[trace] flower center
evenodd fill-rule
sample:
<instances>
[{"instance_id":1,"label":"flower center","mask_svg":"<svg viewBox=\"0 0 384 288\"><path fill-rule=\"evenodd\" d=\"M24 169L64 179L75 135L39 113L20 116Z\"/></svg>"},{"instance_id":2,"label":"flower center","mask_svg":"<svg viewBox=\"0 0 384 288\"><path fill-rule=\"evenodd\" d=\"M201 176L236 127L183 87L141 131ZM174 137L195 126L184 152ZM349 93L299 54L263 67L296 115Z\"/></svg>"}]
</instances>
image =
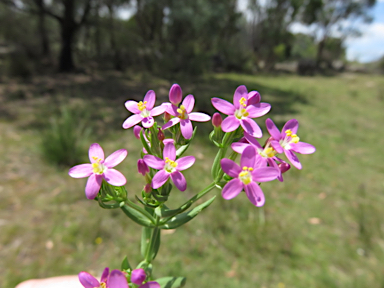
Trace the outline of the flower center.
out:
<instances>
[{"instance_id":1,"label":"flower center","mask_svg":"<svg viewBox=\"0 0 384 288\"><path fill-rule=\"evenodd\" d=\"M142 112L139 114L144 118L146 118L150 116L150 112L146 109L147 101L142 102L141 100L137 105L138 109Z\"/></svg>"},{"instance_id":2,"label":"flower center","mask_svg":"<svg viewBox=\"0 0 384 288\"><path fill-rule=\"evenodd\" d=\"M251 171L252 173L253 169L254 168L245 166L242 168L242 172L239 173L239 179L246 185L250 184L252 181L252 176Z\"/></svg>"},{"instance_id":3,"label":"flower center","mask_svg":"<svg viewBox=\"0 0 384 288\"><path fill-rule=\"evenodd\" d=\"M92 163L93 173L98 174L100 175L104 173L107 168L104 164L104 161L100 158L93 156L92 158L97 162Z\"/></svg>"},{"instance_id":4,"label":"flower center","mask_svg":"<svg viewBox=\"0 0 384 288\"><path fill-rule=\"evenodd\" d=\"M180 105L180 106L177 110L177 111L179 114L177 117L181 119L187 119L188 117L188 113L187 113L184 105Z\"/></svg>"},{"instance_id":5,"label":"flower center","mask_svg":"<svg viewBox=\"0 0 384 288\"><path fill-rule=\"evenodd\" d=\"M175 171L176 171L176 167L178 166L178 162L177 164L176 162L172 160L167 157L165 159L165 166L164 168L166 172L171 173Z\"/></svg>"},{"instance_id":6,"label":"flower center","mask_svg":"<svg viewBox=\"0 0 384 288\"><path fill-rule=\"evenodd\" d=\"M301 140L300 139L297 135L298 134L293 134L293 132L289 129L285 131L286 136L285 137L283 140L280 140L280 145L285 149L290 149L290 144L293 143L297 143Z\"/></svg>"},{"instance_id":7,"label":"flower center","mask_svg":"<svg viewBox=\"0 0 384 288\"><path fill-rule=\"evenodd\" d=\"M105 282L101 282L99 287L94 287L97 288L106 288L107 287Z\"/></svg>"},{"instance_id":8,"label":"flower center","mask_svg":"<svg viewBox=\"0 0 384 288\"><path fill-rule=\"evenodd\" d=\"M239 101L239 104L244 107L248 106L246 105L247 99L246 100L243 96Z\"/></svg>"},{"instance_id":9,"label":"flower center","mask_svg":"<svg viewBox=\"0 0 384 288\"><path fill-rule=\"evenodd\" d=\"M245 108L240 108L236 110L234 115L235 115L236 118L239 119L245 118L249 116L249 114Z\"/></svg>"},{"instance_id":10,"label":"flower center","mask_svg":"<svg viewBox=\"0 0 384 288\"><path fill-rule=\"evenodd\" d=\"M263 150L259 151L259 155L265 158L270 158L274 157L277 153L273 148L274 147L265 147Z\"/></svg>"}]
</instances>

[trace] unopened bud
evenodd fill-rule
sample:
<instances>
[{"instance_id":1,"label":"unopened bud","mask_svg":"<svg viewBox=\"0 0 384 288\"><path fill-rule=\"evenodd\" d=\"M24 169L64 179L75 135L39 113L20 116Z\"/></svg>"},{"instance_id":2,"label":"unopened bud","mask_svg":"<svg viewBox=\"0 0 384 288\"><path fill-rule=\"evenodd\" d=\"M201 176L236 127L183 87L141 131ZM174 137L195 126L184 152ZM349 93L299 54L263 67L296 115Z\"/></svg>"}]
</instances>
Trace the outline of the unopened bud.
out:
<instances>
[{"instance_id":1,"label":"unopened bud","mask_svg":"<svg viewBox=\"0 0 384 288\"><path fill-rule=\"evenodd\" d=\"M212 119L212 125L215 127L220 127L222 122L222 118L221 114L216 112L216 113L213 114Z\"/></svg>"},{"instance_id":2,"label":"unopened bud","mask_svg":"<svg viewBox=\"0 0 384 288\"><path fill-rule=\"evenodd\" d=\"M182 97L182 92L181 87L177 84L173 84L171 88L170 87L169 95L169 99L170 101L173 105L177 106L181 103Z\"/></svg>"},{"instance_id":3,"label":"unopened bud","mask_svg":"<svg viewBox=\"0 0 384 288\"><path fill-rule=\"evenodd\" d=\"M137 163L138 171L140 173L144 176L147 174L145 173L149 173L149 168L146 163L145 163L143 159L139 159Z\"/></svg>"},{"instance_id":4,"label":"unopened bud","mask_svg":"<svg viewBox=\"0 0 384 288\"><path fill-rule=\"evenodd\" d=\"M166 124L169 120L170 122L171 116L169 113L165 112L164 115L164 121Z\"/></svg>"},{"instance_id":5,"label":"unopened bud","mask_svg":"<svg viewBox=\"0 0 384 288\"><path fill-rule=\"evenodd\" d=\"M131 282L137 285L141 285L145 280L146 278L146 274L144 269L140 268L138 269L134 269L131 274Z\"/></svg>"},{"instance_id":6,"label":"unopened bud","mask_svg":"<svg viewBox=\"0 0 384 288\"><path fill-rule=\"evenodd\" d=\"M152 189L151 184L146 184L144 187L144 192L148 194L151 193Z\"/></svg>"},{"instance_id":7,"label":"unopened bud","mask_svg":"<svg viewBox=\"0 0 384 288\"><path fill-rule=\"evenodd\" d=\"M290 168L290 164L286 163L287 162L283 162L279 164L278 165L281 172L282 173L283 173L287 172Z\"/></svg>"},{"instance_id":8,"label":"unopened bud","mask_svg":"<svg viewBox=\"0 0 384 288\"><path fill-rule=\"evenodd\" d=\"M157 133L158 140L162 142L165 138L165 136L163 130L160 128L158 128L158 135Z\"/></svg>"},{"instance_id":9,"label":"unopened bud","mask_svg":"<svg viewBox=\"0 0 384 288\"><path fill-rule=\"evenodd\" d=\"M134 136L138 139L140 139L140 133L143 128L141 126L135 125L137 126L134 126L133 130Z\"/></svg>"}]
</instances>

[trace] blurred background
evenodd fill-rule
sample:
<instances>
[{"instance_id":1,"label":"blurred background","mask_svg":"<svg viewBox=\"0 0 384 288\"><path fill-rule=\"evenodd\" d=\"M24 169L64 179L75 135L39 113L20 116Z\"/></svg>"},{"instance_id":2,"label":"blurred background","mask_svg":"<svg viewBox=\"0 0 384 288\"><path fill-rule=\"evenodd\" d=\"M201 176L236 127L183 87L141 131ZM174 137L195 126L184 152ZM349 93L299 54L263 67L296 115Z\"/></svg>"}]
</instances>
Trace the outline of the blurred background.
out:
<instances>
[{"instance_id":1,"label":"blurred background","mask_svg":"<svg viewBox=\"0 0 384 288\"><path fill-rule=\"evenodd\" d=\"M214 203L198 217L178 230L163 231L161 248L154 264L154 276L161 277L171 275L188 277L187 287L328 287L384 287L384 171L383 140L384 104L384 0L185 0L0 0L0 272L1 287L13 287L22 280L78 273L83 270L99 275L106 265L116 270L126 255L134 267L141 261L139 248L141 228L116 210L101 210L97 203L86 199L84 193L85 179L71 179L67 173L71 166L86 162L90 143L99 142L107 155L123 147L130 151L127 159L117 167L128 177L127 188L133 201L146 183L135 167L141 148L132 131L122 129L121 124L130 115L123 105L127 99L140 100L150 88L156 92L158 104L168 100L168 91L173 83L181 84L183 95L192 94L196 97L196 111L214 113L210 98L219 97L231 101L237 85L246 85L249 91L259 90L263 101L272 104L271 113L256 120L266 134L265 119L272 118L280 129L288 119L297 118L300 124L298 135L302 141L313 144L318 150L312 155L298 155L304 167L301 171L293 168L284 175L284 182L275 181L261 185L267 199L264 208L255 208L243 194L230 201L223 200L218 189L210 193L219 195ZM210 183L210 168L216 149L208 140L211 123L199 125L197 138L187 154L197 157L196 164L185 173L189 188L184 192L173 190L171 206L175 208Z\"/></svg>"}]
</instances>

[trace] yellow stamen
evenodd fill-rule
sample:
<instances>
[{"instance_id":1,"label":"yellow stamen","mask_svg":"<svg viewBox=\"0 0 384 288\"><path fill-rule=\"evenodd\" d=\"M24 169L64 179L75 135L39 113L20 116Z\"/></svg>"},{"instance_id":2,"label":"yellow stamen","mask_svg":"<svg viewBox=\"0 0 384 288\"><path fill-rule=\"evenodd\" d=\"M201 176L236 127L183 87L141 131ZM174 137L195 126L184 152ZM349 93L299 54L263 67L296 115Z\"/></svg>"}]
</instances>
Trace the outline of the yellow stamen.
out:
<instances>
[{"instance_id":1,"label":"yellow stamen","mask_svg":"<svg viewBox=\"0 0 384 288\"><path fill-rule=\"evenodd\" d=\"M240 105L243 105L241 106L246 107L246 103L245 105L246 100L243 96L239 101Z\"/></svg>"},{"instance_id":2,"label":"yellow stamen","mask_svg":"<svg viewBox=\"0 0 384 288\"><path fill-rule=\"evenodd\" d=\"M100 284L100 288L106 288L107 287L106 284L107 283L101 282Z\"/></svg>"},{"instance_id":3,"label":"yellow stamen","mask_svg":"<svg viewBox=\"0 0 384 288\"><path fill-rule=\"evenodd\" d=\"M147 101L142 102L141 100L137 105L139 110L142 111L145 109L146 109L146 107Z\"/></svg>"},{"instance_id":4,"label":"yellow stamen","mask_svg":"<svg viewBox=\"0 0 384 288\"><path fill-rule=\"evenodd\" d=\"M171 161L168 157L164 158L166 159L165 162L166 163L173 168L176 168L178 165L178 163L172 160Z\"/></svg>"}]
</instances>

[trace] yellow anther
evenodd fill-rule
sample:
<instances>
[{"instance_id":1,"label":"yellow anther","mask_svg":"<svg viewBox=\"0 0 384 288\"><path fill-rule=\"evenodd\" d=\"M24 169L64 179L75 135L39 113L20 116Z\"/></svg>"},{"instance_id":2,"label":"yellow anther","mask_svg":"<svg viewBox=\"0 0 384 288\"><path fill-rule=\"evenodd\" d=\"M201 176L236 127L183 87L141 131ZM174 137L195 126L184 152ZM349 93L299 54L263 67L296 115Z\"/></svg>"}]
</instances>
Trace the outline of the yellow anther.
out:
<instances>
[{"instance_id":1,"label":"yellow anther","mask_svg":"<svg viewBox=\"0 0 384 288\"><path fill-rule=\"evenodd\" d=\"M141 100L137 105L139 110L142 111L145 109L146 109L146 107L147 101L142 102Z\"/></svg>"},{"instance_id":2,"label":"yellow anther","mask_svg":"<svg viewBox=\"0 0 384 288\"><path fill-rule=\"evenodd\" d=\"M243 108L241 111L241 112L243 116L244 117L250 116L248 115L250 114L246 111L247 110Z\"/></svg>"},{"instance_id":3,"label":"yellow anther","mask_svg":"<svg viewBox=\"0 0 384 288\"><path fill-rule=\"evenodd\" d=\"M290 137L292 137L291 142L296 143L298 143L300 140L300 138L295 134Z\"/></svg>"},{"instance_id":4,"label":"yellow anther","mask_svg":"<svg viewBox=\"0 0 384 288\"><path fill-rule=\"evenodd\" d=\"M91 157L95 160L100 159L98 157L94 156Z\"/></svg>"},{"instance_id":5,"label":"yellow anther","mask_svg":"<svg viewBox=\"0 0 384 288\"><path fill-rule=\"evenodd\" d=\"M171 160L167 157L165 157L165 163L172 167L172 168L176 168L178 165L178 163L172 160Z\"/></svg>"},{"instance_id":6,"label":"yellow anther","mask_svg":"<svg viewBox=\"0 0 384 288\"><path fill-rule=\"evenodd\" d=\"M243 105L241 106L246 107L246 103L244 102L248 101L243 97L239 100L240 105Z\"/></svg>"},{"instance_id":7,"label":"yellow anther","mask_svg":"<svg viewBox=\"0 0 384 288\"><path fill-rule=\"evenodd\" d=\"M180 105L180 109L181 109L185 111L186 109L184 105Z\"/></svg>"},{"instance_id":8,"label":"yellow anther","mask_svg":"<svg viewBox=\"0 0 384 288\"><path fill-rule=\"evenodd\" d=\"M106 288L107 287L105 283L103 282L100 283L100 288Z\"/></svg>"},{"instance_id":9,"label":"yellow anther","mask_svg":"<svg viewBox=\"0 0 384 288\"><path fill-rule=\"evenodd\" d=\"M250 168L249 166L248 171L253 171L254 170L251 166Z\"/></svg>"},{"instance_id":10,"label":"yellow anther","mask_svg":"<svg viewBox=\"0 0 384 288\"><path fill-rule=\"evenodd\" d=\"M178 107L177 112L180 114L184 113L183 112L183 110L179 108Z\"/></svg>"},{"instance_id":11,"label":"yellow anther","mask_svg":"<svg viewBox=\"0 0 384 288\"><path fill-rule=\"evenodd\" d=\"M244 171L239 174L240 177L244 177L244 176L248 175L249 172L248 171Z\"/></svg>"},{"instance_id":12,"label":"yellow anther","mask_svg":"<svg viewBox=\"0 0 384 288\"><path fill-rule=\"evenodd\" d=\"M291 136L292 135L292 131L289 129L285 131L285 132L287 136Z\"/></svg>"},{"instance_id":13,"label":"yellow anther","mask_svg":"<svg viewBox=\"0 0 384 288\"><path fill-rule=\"evenodd\" d=\"M246 170L247 170L249 169L245 166L241 169Z\"/></svg>"}]
</instances>

